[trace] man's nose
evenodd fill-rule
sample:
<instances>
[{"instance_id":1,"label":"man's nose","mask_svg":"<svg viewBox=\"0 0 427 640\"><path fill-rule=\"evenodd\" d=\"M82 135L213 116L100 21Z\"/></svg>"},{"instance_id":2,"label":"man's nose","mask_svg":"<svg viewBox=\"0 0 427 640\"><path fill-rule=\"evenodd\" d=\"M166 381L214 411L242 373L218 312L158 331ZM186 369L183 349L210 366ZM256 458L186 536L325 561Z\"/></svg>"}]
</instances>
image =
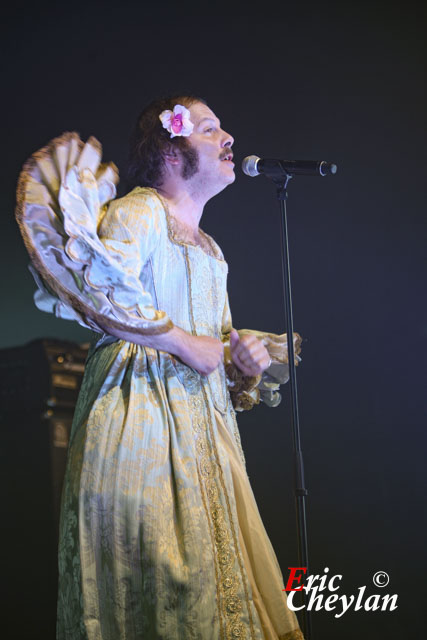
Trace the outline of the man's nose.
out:
<instances>
[{"instance_id":1,"label":"man's nose","mask_svg":"<svg viewBox=\"0 0 427 640\"><path fill-rule=\"evenodd\" d=\"M227 147L227 146L230 147L234 144L234 138L228 133L224 131L223 134L224 137L222 146Z\"/></svg>"}]
</instances>

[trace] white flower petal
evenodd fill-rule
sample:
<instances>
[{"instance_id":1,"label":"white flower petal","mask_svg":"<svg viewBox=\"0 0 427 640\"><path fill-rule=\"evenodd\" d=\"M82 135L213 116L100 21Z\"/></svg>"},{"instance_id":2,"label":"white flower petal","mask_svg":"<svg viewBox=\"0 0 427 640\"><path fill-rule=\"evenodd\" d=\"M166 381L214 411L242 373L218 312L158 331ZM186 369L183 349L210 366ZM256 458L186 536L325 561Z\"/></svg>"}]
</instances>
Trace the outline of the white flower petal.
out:
<instances>
[{"instance_id":1,"label":"white flower petal","mask_svg":"<svg viewBox=\"0 0 427 640\"><path fill-rule=\"evenodd\" d=\"M166 110L162 112L159 116L163 126L170 134L171 138L181 135L185 137L189 136L193 132L194 126L190 119L190 112L185 106L181 105L175 105L173 112L170 110ZM174 116L178 115L181 114L182 118L182 127L179 133L175 133L172 128L172 124Z\"/></svg>"},{"instance_id":2,"label":"white flower petal","mask_svg":"<svg viewBox=\"0 0 427 640\"><path fill-rule=\"evenodd\" d=\"M170 132L171 132L171 125L173 114L174 113L170 110L164 110L159 116L160 121L161 119L162 125L162 126Z\"/></svg>"},{"instance_id":3,"label":"white flower petal","mask_svg":"<svg viewBox=\"0 0 427 640\"><path fill-rule=\"evenodd\" d=\"M190 113L188 109L184 106L179 104L174 107L174 115L181 114L182 114L183 118L190 118Z\"/></svg>"},{"instance_id":4,"label":"white flower petal","mask_svg":"<svg viewBox=\"0 0 427 640\"><path fill-rule=\"evenodd\" d=\"M192 122L188 120L183 120L183 126L180 134L186 137L189 136L193 132L194 126Z\"/></svg>"}]
</instances>

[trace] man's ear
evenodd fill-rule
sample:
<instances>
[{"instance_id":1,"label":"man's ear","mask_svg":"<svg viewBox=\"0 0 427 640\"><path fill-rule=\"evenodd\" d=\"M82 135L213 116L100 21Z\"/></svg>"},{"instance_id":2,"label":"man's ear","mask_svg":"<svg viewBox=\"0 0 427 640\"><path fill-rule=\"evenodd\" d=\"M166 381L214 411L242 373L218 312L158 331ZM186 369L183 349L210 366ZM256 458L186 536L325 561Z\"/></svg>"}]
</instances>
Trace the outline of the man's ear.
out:
<instances>
[{"instance_id":1,"label":"man's ear","mask_svg":"<svg viewBox=\"0 0 427 640\"><path fill-rule=\"evenodd\" d=\"M170 165L178 165L180 160L180 157L175 146L171 144L168 144L165 148L163 152L163 156L166 163Z\"/></svg>"}]
</instances>

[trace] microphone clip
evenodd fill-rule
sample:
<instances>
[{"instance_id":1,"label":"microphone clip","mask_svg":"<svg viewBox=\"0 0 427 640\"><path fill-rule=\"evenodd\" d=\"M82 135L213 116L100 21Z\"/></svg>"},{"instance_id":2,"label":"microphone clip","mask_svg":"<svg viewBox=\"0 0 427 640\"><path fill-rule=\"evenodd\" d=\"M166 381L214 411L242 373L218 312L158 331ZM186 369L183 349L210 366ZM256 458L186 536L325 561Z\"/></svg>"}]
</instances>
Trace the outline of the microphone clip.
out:
<instances>
[{"instance_id":1,"label":"microphone clip","mask_svg":"<svg viewBox=\"0 0 427 640\"><path fill-rule=\"evenodd\" d=\"M277 173L277 175L268 175L272 181L276 186L277 190L277 199L284 201L288 198L287 186L289 181L294 175L289 173L282 169L282 171Z\"/></svg>"}]
</instances>

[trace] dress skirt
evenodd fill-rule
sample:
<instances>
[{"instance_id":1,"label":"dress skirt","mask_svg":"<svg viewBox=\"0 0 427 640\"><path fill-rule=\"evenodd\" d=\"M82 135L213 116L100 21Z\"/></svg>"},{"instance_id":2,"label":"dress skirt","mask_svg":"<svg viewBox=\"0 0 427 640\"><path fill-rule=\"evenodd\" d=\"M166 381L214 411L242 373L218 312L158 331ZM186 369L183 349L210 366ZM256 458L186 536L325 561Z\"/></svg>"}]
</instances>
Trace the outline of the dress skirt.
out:
<instances>
[{"instance_id":1,"label":"dress skirt","mask_svg":"<svg viewBox=\"0 0 427 640\"><path fill-rule=\"evenodd\" d=\"M258 512L245 467L232 407L225 415L214 408L207 386L199 375L168 354L122 341L117 341L90 351L72 428L62 502L59 551L58 640L296 640L303 638L294 613L288 609L281 571Z\"/></svg>"}]
</instances>

